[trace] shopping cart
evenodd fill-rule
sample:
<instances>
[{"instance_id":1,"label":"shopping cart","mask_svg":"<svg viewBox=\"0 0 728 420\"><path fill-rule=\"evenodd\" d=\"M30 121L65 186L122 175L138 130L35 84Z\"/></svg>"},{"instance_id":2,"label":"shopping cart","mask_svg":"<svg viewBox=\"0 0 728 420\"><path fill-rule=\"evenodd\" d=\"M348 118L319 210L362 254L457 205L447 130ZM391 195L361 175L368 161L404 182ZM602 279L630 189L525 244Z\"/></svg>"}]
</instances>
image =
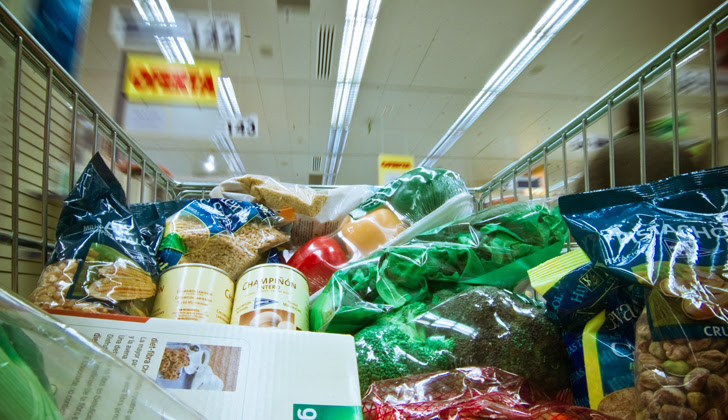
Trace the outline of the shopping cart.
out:
<instances>
[{"instance_id":1,"label":"shopping cart","mask_svg":"<svg viewBox=\"0 0 728 420\"><path fill-rule=\"evenodd\" d=\"M125 188L129 202L144 202L206 196L213 184L177 182L158 166L50 55L0 3L0 112L1 144L8 153L0 153L0 271L0 287L12 290L26 296L31 292L54 244L56 224L62 203L80 171L93 153L100 152ZM617 110L635 98L638 103L641 181L647 181L647 124L645 100L647 90L661 89L670 93L667 98L671 111L673 173L681 173L678 157L680 138L679 66L699 51L707 52L706 83L700 88L697 103L705 103L710 123L705 137L709 139L710 167L728 162L728 147L719 147L722 124L728 121L718 108L723 101L719 91L717 57L719 34L728 27L728 2L717 9L590 107L520 159L499 172L490 182L472 191L481 208L507 199L518 200L540 196L548 197L573 192L573 180L580 176L585 179L584 189L589 191L590 133L598 126L607 126L606 142L609 152L609 176L614 186L616 169L614 154L615 134L613 117ZM541 170L543 183L536 187L534 172ZM582 147L569 151L569 144L578 144L580 138Z\"/></svg>"}]
</instances>

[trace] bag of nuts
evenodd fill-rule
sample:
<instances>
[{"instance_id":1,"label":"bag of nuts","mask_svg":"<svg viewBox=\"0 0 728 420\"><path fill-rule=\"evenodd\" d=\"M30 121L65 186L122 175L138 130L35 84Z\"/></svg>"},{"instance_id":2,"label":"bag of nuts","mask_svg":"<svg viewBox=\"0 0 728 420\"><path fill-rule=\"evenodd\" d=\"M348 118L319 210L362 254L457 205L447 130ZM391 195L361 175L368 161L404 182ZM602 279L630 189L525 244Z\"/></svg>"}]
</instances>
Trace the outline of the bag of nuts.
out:
<instances>
[{"instance_id":1,"label":"bag of nuts","mask_svg":"<svg viewBox=\"0 0 728 420\"><path fill-rule=\"evenodd\" d=\"M724 167L675 177L648 184L560 197L560 208L574 238L594 263L605 267L625 284L642 284L649 288L645 309L636 326L635 357L636 417L640 419L728 419L728 168Z\"/></svg>"},{"instance_id":2,"label":"bag of nuts","mask_svg":"<svg viewBox=\"0 0 728 420\"><path fill-rule=\"evenodd\" d=\"M154 247L141 233L139 225L127 207L123 189L100 156L95 154L64 202L56 230L56 246L48 264L42 272L36 289L30 294L29 299L40 307L102 313L116 313L146 316L156 289L155 280L157 273L154 257Z\"/></svg>"}]
</instances>

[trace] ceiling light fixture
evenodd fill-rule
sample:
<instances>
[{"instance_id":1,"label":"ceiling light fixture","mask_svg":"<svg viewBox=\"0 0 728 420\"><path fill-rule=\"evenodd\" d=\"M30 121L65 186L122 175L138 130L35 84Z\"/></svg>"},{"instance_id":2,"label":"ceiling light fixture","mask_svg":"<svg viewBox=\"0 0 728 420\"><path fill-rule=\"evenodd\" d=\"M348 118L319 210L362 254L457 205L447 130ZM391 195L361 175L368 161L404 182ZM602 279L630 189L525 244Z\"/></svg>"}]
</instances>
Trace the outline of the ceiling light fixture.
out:
<instances>
[{"instance_id":1,"label":"ceiling light fixture","mask_svg":"<svg viewBox=\"0 0 728 420\"><path fill-rule=\"evenodd\" d=\"M177 44L179 44L181 50L185 60L188 65L194 65L195 63L190 50L184 38L182 37L176 37Z\"/></svg>"},{"instance_id":2,"label":"ceiling light fixture","mask_svg":"<svg viewBox=\"0 0 728 420\"><path fill-rule=\"evenodd\" d=\"M370 46L376 23L381 0L348 0L338 71L326 158L324 168L323 185L331 185L335 183L343 155L350 124Z\"/></svg>"},{"instance_id":3,"label":"ceiling light fixture","mask_svg":"<svg viewBox=\"0 0 728 420\"><path fill-rule=\"evenodd\" d=\"M587 0L555 0L535 25L501 65L467 107L423 160L418 165L423 166L430 166L436 163L459 139L464 133L480 116L496 98L523 70L543 49L566 23L583 7Z\"/></svg>"},{"instance_id":4,"label":"ceiling light fixture","mask_svg":"<svg viewBox=\"0 0 728 420\"><path fill-rule=\"evenodd\" d=\"M217 101L219 110L222 117L227 120L235 119L241 116L241 113L231 81L230 77L218 77L217 81L218 89L218 94Z\"/></svg>"},{"instance_id":5,"label":"ceiling light fixture","mask_svg":"<svg viewBox=\"0 0 728 420\"><path fill-rule=\"evenodd\" d=\"M139 13L145 23L145 24L150 25L151 23L149 18L143 8L139 0L133 0L133 2Z\"/></svg>"},{"instance_id":6,"label":"ceiling light fixture","mask_svg":"<svg viewBox=\"0 0 728 420\"><path fill-rule=\"evenodd\" d=\"M210 173L214 172L215 168L215 160L213 154L209 154L207 160L203 163L203 167L206 172Z\"/></svg>"},{"instance_id":7,"label":"ceiling light fixture","mask_svg":"<svg viewBox=\"0 0 728 420\"><path fill-rule=\"evenodd\" d=\"M236 150L231 138L225 133L214 133L212 139L231 172L235 176L241 176L246 174L245 168Z\"/></svg>"},{"instance_id":8,"label":"ceiling light fixture","mask_svg":"<svg viewBox=\"0 0 728 420\"><path fill-rule=\"evenodd\" d=\"M164 36L155 36L155 39L162 53L169 63L178 63L191 65L195 64L192 54L184 38L180 37Z\"/></svg>"}]
</instances>

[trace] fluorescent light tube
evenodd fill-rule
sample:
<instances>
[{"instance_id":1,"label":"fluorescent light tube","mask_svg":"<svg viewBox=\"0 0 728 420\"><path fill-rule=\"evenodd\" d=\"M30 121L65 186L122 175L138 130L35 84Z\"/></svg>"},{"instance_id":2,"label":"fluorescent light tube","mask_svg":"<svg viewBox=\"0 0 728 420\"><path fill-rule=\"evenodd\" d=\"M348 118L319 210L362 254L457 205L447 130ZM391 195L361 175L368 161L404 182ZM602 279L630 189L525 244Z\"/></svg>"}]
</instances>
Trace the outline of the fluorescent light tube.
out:
<instances>
[{"instance_id":1,"label":"fluorescent light tube","mask_svg":"<svg viewBox=\"0 0 728 420\"><path fill-rule=\"evenodd\" d=\"M490 78L481 90L427 155L418 165L423 166L430 166L435 164L459 139L465 132L522 71L543 49L566 23L583 7L587 0L556 0L547 10L535 25Z\"/></svg>"},{"instance_id":2,"label":"fluorescent light tube","mask_svg":"<svg viewBox=\"0 0 728 420\"><path fill-rule=\"evenodd\" d=\"M167 22L171 24L175 24L175 19L171 11L167 2L167 0L158 0L162 10ZM153 2L155 0L149 0Z\"/></svg>"},{"instance_id":3,"label":"fluorescent light tube","mask_svg":"<svg viewBox=\"0 0 728 420\"><path fill-rule=\"evenodd\" d=\"M147 0L146 2L151 10L156 22L161 23L163 24L165 21L163 16L155 0Z\"/></svg>"},{"instance_id":4,"label":"fluorescent light tube","mask_svg":"<svg viewBox=\"0 0 728 420\"><path fill-rule=\"evenodd\" d=\"M173 63L176 61L172 52L167 46L163 39L158 36L155 36L155 39L162 53L167 60L168 62Z\"/></svg>"},{"instance_id":5,"label":"fluorescent light tube","mask_svg":"<svg viewBox=\"0 0 728 420\"><path fill-rule=\"evenodd\" d=\"M335 93L332 111L331 125L324 168L323 184L330 185L335 183L346 143L347 136L358 94L362 76L366 63L379 11L381 0L348 0L339 63Z\"/></svg>"},{"instance_id":6,"label":"fluorescent light tube","mask_svg":"<svg viewBox=\"0 0 728 420\"><path fill-rule=\"evenodd\" d=\"M166 41L166 44L171 47L171 51L172 50L177 61L178 62L184 64L185 60L181 50L175 41L173 37L165 37Z\"/></svg>"},{"instance_id":7,"label":"fluorescent light tube","mask_svg":"<svg viewBox=\"0 0 728 420\"><path fill-rule=\"evenodd\" d=\"M184 56L187 64L192 65L196 64L195 63L192 54L184 38L182 37L176 37L176 40L179 45Z\"/></svg>"},{"instance_id":8,"label":"fluorescent light tube","mask_svg":"<svg viewBox=\"0 0 728 420\"><path fill-rule=\"evenodd\" d=\"M133 0L133 2L142 18L147 25L150 25L150 20L146 13L145 12L139 0Z\"/></svg>"}]
</instances>

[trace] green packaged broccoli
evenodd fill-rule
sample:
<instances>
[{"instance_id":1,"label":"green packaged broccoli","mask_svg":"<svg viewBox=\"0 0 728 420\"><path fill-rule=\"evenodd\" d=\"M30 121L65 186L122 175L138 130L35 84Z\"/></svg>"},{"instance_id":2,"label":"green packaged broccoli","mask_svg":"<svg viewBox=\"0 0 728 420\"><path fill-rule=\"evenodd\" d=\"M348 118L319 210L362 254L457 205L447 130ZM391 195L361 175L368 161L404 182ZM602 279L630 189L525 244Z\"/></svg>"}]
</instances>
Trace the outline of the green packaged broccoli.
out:
<instances>
[{"instance_id":1,"label":"green packaged broccoli","mask_svg":"<svg viewBox=\"0 0 728 420\"><path fill-rule=\"evenodd\" d=\"M457 288L461 290L476 285L489 285L511 290L522 280L527 278L527 270L559 254L565 242L567 230L558 212L536 203L515 203L484 210L420 235L404 245L385 247L364 260L351 264L336 272L311 309L311 330L341 333L353 333L372 323L384 313L412 302L430 302L433 293L442 289Z\"/></svg>"},{"instance_id":2,"label":"green packaged broccoli","mask_svg":"<svg viewBox=\"0 0 728 420\"><path fill-rule=\"evenodd\" d=\"M433 298L440 303L429 304L413 303L383 317L373 325L363 329L355 337L361 390L366 390L372 382L410 375L471 366L500 368L524 377L553 396L569 388L569 363L562 341L560 328L549 320L544 305L526 296L494 287L472 287L460 293L444 290Z\"/></svg>"}]
</instances>

